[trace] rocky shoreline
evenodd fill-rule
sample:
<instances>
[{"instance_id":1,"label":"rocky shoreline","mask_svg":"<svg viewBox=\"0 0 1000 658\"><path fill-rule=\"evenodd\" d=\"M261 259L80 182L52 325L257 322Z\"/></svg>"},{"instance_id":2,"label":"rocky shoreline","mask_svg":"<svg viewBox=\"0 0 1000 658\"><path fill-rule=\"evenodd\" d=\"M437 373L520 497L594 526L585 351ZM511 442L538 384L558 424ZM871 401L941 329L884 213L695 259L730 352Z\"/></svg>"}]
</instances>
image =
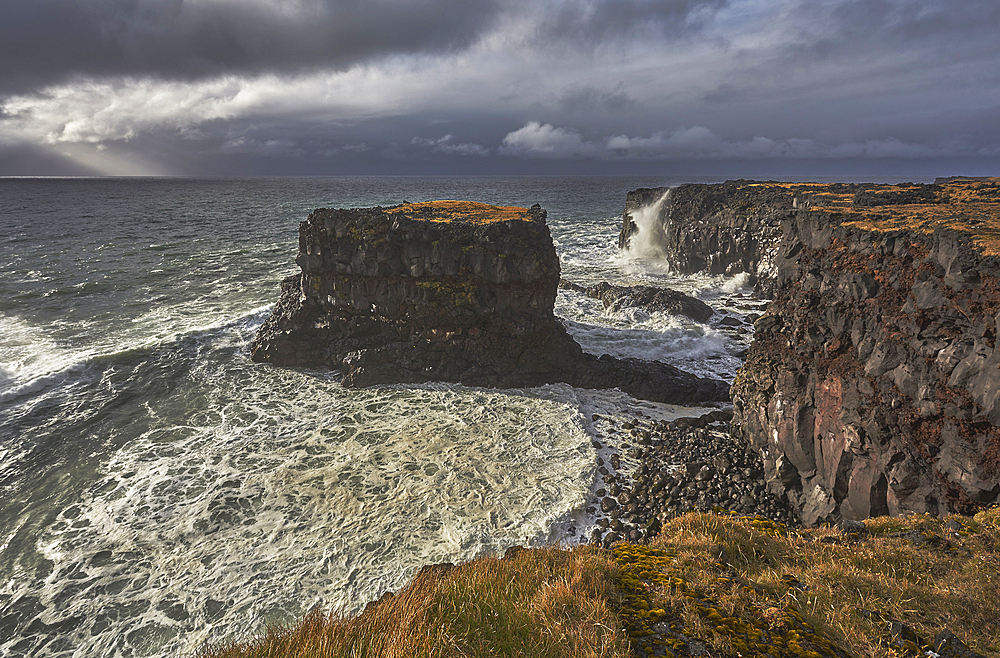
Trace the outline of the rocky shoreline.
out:
<instances>
[{"instance_id":1,"label":"rocky shoreline","mask_svg":"<svg viewBox=\"0 0 1000 658\"><path fill-rule=\"evenodd\" d=\"M1000 397L986 369L1000 356L997 258L983 260L967 237L939 229L929 237L906 230L859 226L863 221L886 216L863 211L848 218L827 206L848 196L853 209L940 203L941 187L852 185L802 186L735 181L719 186L695 186L675 193L663 216L684 221L663 232L688 251L682 260L690 271L751 273L758 293L777 295L764 315L753 314L755 341L736 385L735 404L692 416L657 418L635 407L625 415L597 413L590 418L597 470L583 528L570 527L566 541L597 545L635 562L670 557L647 548L672 521L687 522L689 512L706 512L748 524L747 532L795 538L800 551L809 543L850 548L877 537L905 540L917 547L948 550L974 527L970 519L937 520L941 534L923 529L871 535L863 518L887 514L970 512L998 502L989 471L968 449L970 433L991 460ZM647 604L622 611L636 656L706 655L706 642L661 620L667 613L644 600L656 583L700 602L698 612L722 626L747 627L746 619L720 617L718 604L672 575L668 588L649 567L640 564L627 601ZM895 654L982 658L946 627L924 627L922 636L902 618L867 609L860 611L878 622L882 644ZM714 314L699 301L661 288L600 285L588 288L561 281L558 286L601 300L606 308L637 306L707 321ZM929 497L935 505L919 506L935 483L914 462L941 463L947 456L978 494ZM656 401L663 380L644 373L642 362L592 357L607 364L626 362L630 375L618 375L621 389L639 398ZM740 576L724 546L712 545L703 560L721 581L760 595L766 589ZM797 646L800 640L826 646L789 602L779 627ZM628 196L621 240L625 246L637 229L627 219L637 203L667 196L660 190L637 190ZM281 309L306 296L306 285L298 281L283 297L273 324L301 312L301 307ZM811 588L792 575L783 574L787 602ZM783 398L792 412L777 429L770 403ZM965 396L928 397L926 387L967 388ZM844 415L867 408L874 409L859 433ZM963 424L964 432L941 433L941 414ZM836 477L826 484L823 461L835 453ZM896 345L915 314L918 318L908 347ZM744 320L715 317L714 324L740 330ZM832 644L827 650L794 655L847 656ZM367 362L389 368L400 353L389 350L383 362ZM939 469L935 477L947 493L950 473ZM716 399L696 392L683 401L696 403ZM952 330L945 336L923 336L927 328ZM841 438L837 452L822 442L832 436ZM780 445L767 440L775 429L784 432ZM921 427L939 430L908 437L904 433ZM901 457L866 459L880 450ZM575 375L572 386L588 386L586 376ZM697 235L690 223L708 222ZM523 554L516 546L504 559ZM952 304L959 314L939 310ZM957 402L972 410L965 417ZM805 492L814 485L822 496ZM906 415L906 404L920 411Z\"/></svg>"},{"instance_id":2,"label":"rocky shoreline","mask_svg":"<svg viewBox=\"0 0 1000 658\"><path fill-rule=\"evenodd\" d=\"M593 420L600 429L592 442L599 455L597 459L599 478L594 490L595 504L586 510L595 518L588 540L607 547L618 541L641 542L654 538L665 521L691 511L729 511L740 514L758 514L779 523L794 525L797 520L787 501L767 491L762 458L730 433L731 410L719 409L697 417L682 417L669 421L652 419L638 413L630 419L619 422L609 416L595 416Z\"/></svg>"},{"instance_id":3,"label":"rocky shoreline","mask_svg":"<svg viewBox=\"0 0 1000 658\"><path fill-rule=\"evenodd\" d=\"M787 500L806 525L916 512L968 514L1000 501L1000 368L1000 179L946 178L931 184L827 184L731 181L722 184L634 190L627 198L618 245L625 247L650 231L675 272L749 273L757 293L773 300L755 324L753 341L731 391L739 439L763 456L768 489Z\"/></svg>"}]
</instances>

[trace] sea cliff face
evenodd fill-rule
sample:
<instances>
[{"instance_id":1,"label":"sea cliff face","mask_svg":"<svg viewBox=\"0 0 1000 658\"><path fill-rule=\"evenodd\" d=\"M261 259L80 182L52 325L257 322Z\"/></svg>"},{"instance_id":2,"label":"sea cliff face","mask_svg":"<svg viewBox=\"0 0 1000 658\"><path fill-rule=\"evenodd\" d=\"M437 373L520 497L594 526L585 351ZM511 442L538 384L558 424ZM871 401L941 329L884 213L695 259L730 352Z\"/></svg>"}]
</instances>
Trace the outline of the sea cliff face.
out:
<instances>
[{"instance_id":1,"label":"sea cliff face","mask_svg":"<svg viewBox=\"0 0 1000 658\"><path fill-rule=\"evenodd\" d=\"M644 230L653 234L644 238L659 248L672 269L681 274L701 272L712 274L748 273L754 277L752 283L760 290L770 290L774 279L771 251L780 236L780 221L785 212L798 205L795 193L787 188L750 181L730 181L718 185L688 184L673 188L638 189L628 193L619 240L619 248L626 249L641 238ZM640 210L655 213L641 225L636 216Z\"/></svg>"},{"instance_id":2,"label":"sea cliff face","mask_svg":"<svg viewBox=\"0 0 1000 658\"><path fill-rule=\"evenodd\" d=\"M702 200L666 212L663 218L681 225L663 228L671 248L686 254L675 262L691 269L768 274L774 301L756 323L754 341L732 390L736 431L763 455L769 488L787 497L805 523L911 512L968 512L1000 500L1000 265L996 256L1000 224L1000 180L943 180L934 185L836 185L760 184L744 181L671 192L677 199ZM742 217L736 209L754 199L764 199L769 210ZM759 228L763 237L754 239L733 229L742 220L748 232ZM773 259L763 268L765 251L773 252Z\"/></svg>"},{"instance_id":3,"label":"sea cliff face","mask_svg":"<svg viewBox=\"0 0 1000 658\"><path fill-rule=\"evenodd\" d=\"M283 281L280 300L250 346L252 359L283 366L325 367L343 372L345 386L446 381L490 387L519 387L561 382L589 388L619 388L640 398L674 403L728 400L727 383L699 378L662 363L586 355L552 313L561 271L542 208L500 207L461 201L437 201L382 208L314 211L300 226L297 262L302 272Z\"/></svg>"}]
</instances>

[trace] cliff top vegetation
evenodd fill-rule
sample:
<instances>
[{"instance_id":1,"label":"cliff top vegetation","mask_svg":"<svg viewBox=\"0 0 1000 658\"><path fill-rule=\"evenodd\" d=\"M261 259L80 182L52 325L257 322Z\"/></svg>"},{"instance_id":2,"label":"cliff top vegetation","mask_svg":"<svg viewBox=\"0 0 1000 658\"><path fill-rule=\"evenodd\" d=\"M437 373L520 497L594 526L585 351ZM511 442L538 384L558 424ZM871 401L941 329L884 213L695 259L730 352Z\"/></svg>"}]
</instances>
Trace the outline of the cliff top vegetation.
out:
<instances>
[{"instance_id":1,"label":"cliff top vegetation","mask_svg":"<svg viewBox=\"0 0 1000 658\"><path fill-rule=\"evenodd\" d=\"M866 230L880 232L907 229L930 233L937 228L947 228L967 233L985 256L1000 255L1000 178L956 178L941 179L933 184L876 184L750 183L754 187L779 187L792 191L800 207L842 214L844 224Z\"/></svg>"},{"instance_id":2,"label":"cliff top vegetation","mask_svg":"<svg viewBox=\"0 0 1000 658\"><path fill-rule=\"evenodd\" d=\"M454 200L440 200L416 203L407 203L385 210L391 216L398 216L413 220L419 220L439 222L463 222L477 224L484 224L508 221L533 221L537 219L537 215L527 208L512 206L498 206L474 202Z\"/></svg>"},{"instance_id":3,"label":"cliff top vegetation","mask_svg":"<svg viewBox=\"0 0 1000 658\"><path fill-rule=\"evenodd\" d=\"M483 558L455 567L440 565L423 569L406 589L369 605L359 616L347 617L312 611L297 627L273 628L257 639L204 650L202 658L394 656L525 656L562 657L687 656L804 658L925 656L927 650L969 648L984 655L1000 655L1000 507L974 516L876 518L854 528L790 529L760 517L738 517L725 513L690 513L668 522L649 545L619 544L608 550L588 546L511 551L505 558Z\"/></svg>"}]
</instances>

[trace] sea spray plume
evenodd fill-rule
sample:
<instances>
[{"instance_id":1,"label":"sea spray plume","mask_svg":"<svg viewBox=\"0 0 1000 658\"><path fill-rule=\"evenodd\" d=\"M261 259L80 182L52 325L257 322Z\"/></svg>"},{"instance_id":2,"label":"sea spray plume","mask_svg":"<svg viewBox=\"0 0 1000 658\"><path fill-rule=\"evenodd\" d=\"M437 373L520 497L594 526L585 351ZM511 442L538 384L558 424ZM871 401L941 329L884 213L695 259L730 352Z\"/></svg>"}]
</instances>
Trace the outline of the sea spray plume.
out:
<instances>
[{"instance_id":1,"label":"sea spray plume","mask_svg":"<svg viewBox=\"0 0 1000 658\"><path fill-rule=\"evenodd\" d=\"M632 210L626 210L623 220L629 231L623 233L624 238L620 238L618 255L613 259L625 274L641 276L671 274L671 268L667 255L667 239L660 219L663 205L670 197L672 188L668 188L656 197L652 202L648 202ZM660 190L648 190L653 193Z\"/></svg>"},{"instance_id":2,"label":"sea spray plume","mask_svg":"<svg viewBox=\"0 0 1000 658\"><path fill-rule=\"evenodd\" d=\"M645 205L631 212L630 215L635 226L636 230L625 249L628 256L637 259L663 259L665 255L665 249L666 237L659 219L663 205L669 197L672 188L668 188L658 199L651 204Z\"/></svg>"}]
</instances>

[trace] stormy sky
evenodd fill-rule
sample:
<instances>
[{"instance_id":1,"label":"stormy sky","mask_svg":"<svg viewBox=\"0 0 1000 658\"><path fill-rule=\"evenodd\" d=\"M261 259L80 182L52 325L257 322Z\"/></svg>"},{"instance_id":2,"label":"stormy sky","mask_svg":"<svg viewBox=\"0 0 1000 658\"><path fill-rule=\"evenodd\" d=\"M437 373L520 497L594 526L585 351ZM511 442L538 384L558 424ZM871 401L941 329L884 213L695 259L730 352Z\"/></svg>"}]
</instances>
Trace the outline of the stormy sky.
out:
<instances>
[{"instance_id":1,"label":"stormy sky","mask_svg":"<svg viewBox=\"0 0 1000 658\"><path fill-rule=\"evenodd\" d=\"M1000 1L977 0L0 0L0 175L531 174L535 173L771 175L877 173L906 175L1000 175Z\"/></svg>"}]
</instances>

